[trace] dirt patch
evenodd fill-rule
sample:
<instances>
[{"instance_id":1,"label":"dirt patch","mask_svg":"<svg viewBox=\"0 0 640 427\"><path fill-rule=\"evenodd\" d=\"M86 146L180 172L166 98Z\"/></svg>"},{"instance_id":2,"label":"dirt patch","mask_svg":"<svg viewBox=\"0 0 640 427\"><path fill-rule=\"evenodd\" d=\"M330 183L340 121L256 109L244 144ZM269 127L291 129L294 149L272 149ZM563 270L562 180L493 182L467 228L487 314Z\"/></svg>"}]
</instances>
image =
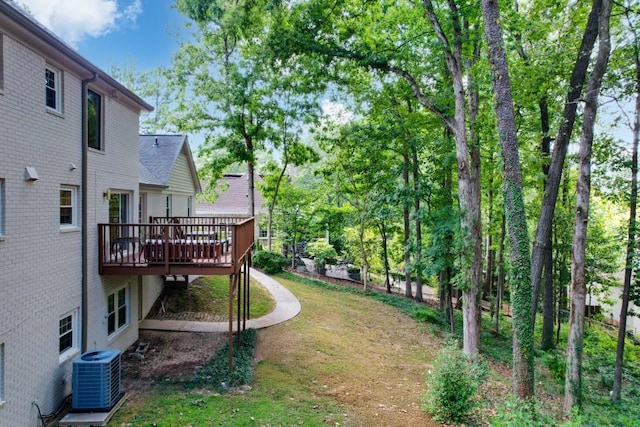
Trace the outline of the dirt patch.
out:
<instances>
[{"instance_id":1,"label":"dirt patch","mask_svg":"<svg viewBox=\"0 0 640 427\"><path fill-rule=\"evenodd\" d=\"M142 330L140 334L139 340L124 353L122 359L123 381L123 389L130 394L130 400L142 401L151 386L160 381L173 380L183 381L191 378L196 371L215 355L227 338L226 333L196 333L182 332L148 331Z\"/></svg>"}]
</instances>

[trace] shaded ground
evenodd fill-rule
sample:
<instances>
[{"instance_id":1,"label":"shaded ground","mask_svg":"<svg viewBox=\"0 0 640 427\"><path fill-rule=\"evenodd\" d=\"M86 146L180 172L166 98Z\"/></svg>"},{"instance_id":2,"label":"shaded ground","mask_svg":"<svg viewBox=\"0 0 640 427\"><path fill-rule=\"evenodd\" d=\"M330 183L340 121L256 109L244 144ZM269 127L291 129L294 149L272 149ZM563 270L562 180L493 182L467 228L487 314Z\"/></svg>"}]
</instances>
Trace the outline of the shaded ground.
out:
<instances>
[{"instance_id":1,"label":"shaded ground","mask_svg":"<svg viewBox=\"0 0 640 427\"><path fill-rule=\"evenodd\" d=\"M266 381L272 369L291 375L291 381L308 388L311 393L336 400L344 409L344 424L354 426L437 426L421 408L421 399L426 390L425 375L432 359L440 345L437 339L421 325L391 307L356 294L320 291L316 288L282 281L301 301L303 309L300 315L287 323L260 331L258 335L257 368L255 387L259 387L263 375Z\"/></svg>"},{"instance_id":2,"label":"shaded ground","mask_svg":"<svg viewBox=\"0 0 640 427\"><path fill-rule=\"evenodd\" d=\"M233 402L233 414L250 413L257 406L285 406L291 413L291 425L296 416L296 405L306 405L319 412L328 398L339 411L331 409L323 424L351 426L438 426L421 408L423 396L427 390L426 377L437 352L443 344L443 337L428 325L418 323L394 308L358 294L330 291L279 279L302 303L302 313L291 321L259 331L255 358L256 368L252 389L241 397L228 396ZM168 425L153 407L157 402L154 391L164 378L188 379L211 357L226 339L226 334L201 334L193 333L141 331L140 342L149 344L143 358L136 354L136 344L123 356L124 386L131 395L115 425L135 425L135 414L151 411L151 419L159 425ZM476 410L468 425L486 426L497 405L504 401L510 390L511 367L494 363L480 395L485 404ZM219 403L207 390L191 391L184 390L189 402L191 393L196 393L197 401L217 413ZM274 419L267 410L258 425L268 425ZM222 422L207 425L234 425L229 418ZM181 406L166 408L168 412L182 412Z\"/></svg>"},{"instance_id":3,"label":"shaded ground","mask_svg":"<svg viewBox=\"0 0 640 427\"><path fill-rule=\"evenodd\" d=\"M123 389L129 393L129 400L144 401L145 393L157 382L161 382L167 378L178 380L190 379L199 367L210 360L227 338L226 333L198 333L154 331L140 331L139 340L124 353L122 358L123 378ZM146 351L136 351L146 346Z\"/></svg>"}]
</instances>

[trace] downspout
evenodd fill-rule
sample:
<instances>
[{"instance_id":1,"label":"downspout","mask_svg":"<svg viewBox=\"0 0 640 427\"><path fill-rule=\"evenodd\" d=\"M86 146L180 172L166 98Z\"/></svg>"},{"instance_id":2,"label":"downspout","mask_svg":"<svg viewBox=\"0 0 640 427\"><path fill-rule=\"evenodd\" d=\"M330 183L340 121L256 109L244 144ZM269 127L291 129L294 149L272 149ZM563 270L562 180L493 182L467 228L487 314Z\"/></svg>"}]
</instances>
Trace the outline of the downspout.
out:
<instances>
[{"instance_id":1,"label":"downspout","mask_svg":"<svg viewBox=\"0 0 640 427\"><path fill-rule=\"evenodd\" d=\"M81 196L82 200L81 211L82 221L81 234L81 267L82 271L81 298L81 329L82 333L81 346L81 353L87 352L88 330L88 187L88 144L87 103L87 90L88 84L98 79L98 73L93 72L93 76L88 79L82 80L81 108L82 132L82 153Z\"/></svg>"}]
</instances>

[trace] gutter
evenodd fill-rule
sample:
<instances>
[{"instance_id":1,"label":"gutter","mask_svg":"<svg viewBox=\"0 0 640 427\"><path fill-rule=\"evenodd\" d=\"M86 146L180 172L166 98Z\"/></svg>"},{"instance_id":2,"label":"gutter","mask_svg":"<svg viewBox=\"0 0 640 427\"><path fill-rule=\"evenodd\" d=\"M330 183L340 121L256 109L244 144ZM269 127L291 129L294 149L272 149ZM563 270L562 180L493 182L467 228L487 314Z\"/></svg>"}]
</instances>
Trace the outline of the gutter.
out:
<instances>
[{"instance_id":1,"label":"gutter","mask_svg":"<svg viewBox=\"0 0 640 427\"><path fill-rule=\"evenodd\" d=\"M125 95L144 110L152 111L153 107L146 102L141 98L132 92L119 82L82 56L65 42L29 15L18 6L4 0L0 0L0 15L5 15L22 29L27 31L30 35L36 37L30 37L32 41L39 40L41 47L45 46L56 50L82 67L95 73L100 75L101 80Z\"/></svg>"},{"instance_id":2,"label":"gutter","mask_svg":"<svg viewBox=\"0 0 640 427\"><path fill-rule=\"evenodd\" d=\"M81 282L81 329L82 333L81 346L81 353L87 352L88 330L88 135L87 112L87 92L88 84L97 80L98 76L98 72L93 72L93 77L82 80L81 118L82 134L81 138L82 150L82 160L81 195L82 201L81 214L82 216L81 239L82 277Z\"/></svg>"}]
</instances>

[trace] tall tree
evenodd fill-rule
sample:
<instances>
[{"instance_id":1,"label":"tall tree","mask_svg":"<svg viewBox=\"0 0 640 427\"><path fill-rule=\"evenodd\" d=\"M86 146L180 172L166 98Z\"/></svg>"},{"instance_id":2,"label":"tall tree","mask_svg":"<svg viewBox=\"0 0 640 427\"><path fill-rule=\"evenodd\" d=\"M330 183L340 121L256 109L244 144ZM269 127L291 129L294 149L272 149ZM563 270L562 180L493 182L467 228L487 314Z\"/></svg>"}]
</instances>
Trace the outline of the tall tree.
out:
<instances>
[{"instance_id":1,"label":"tall tree","mask_svg":"<svg viewBox=\"0 0 640 427\"><path fill-rule=\"evenodd\" d=\"M633 120L631 127L632 133L631 186L629 198L629 217L625 269L619 325L613 386L611 397L612 401L617 402L621 400L623 364L626 333L626 328L634 263L636 258L637 218L638 176L638 147L640 136L640 36L638 32L637 23L630 17L631 11L628 6L625 10L625 15L631 37L630 49L633 59L634 75L630 82L635 89L635 98Z\"/></svg>"},{"instance_id":2,"label":"tall tree","mask_svg":"<svg viewBox=\"0 0 640 427\"><path fill-rule=\"evenodd\" d=\"M591 9L571 75L561 122L557 136L555 140L544 193L533 244L531 267L531 275L533 292L532 303L532 314L535 319L541 277L544 263L545 253L544 249L548 242L551 232L556 203L560 185L563 167L575 121L577 108L582 92L588 69L591 55L598 33L598 17L600 12L602 0L593 0Z\"/></svg>"},{"instance_id":3,"label":"tall tree","mask_svg":"<svg viewBox=\"0 0 640 427\"><path fill-rule=\"evenodd\" d=\"M460 208L460 231L463 235L462 265L459 283L464 297L463 317L464 329L463 349L467 353L478 352L480 332L480 314L479 291L482 267L479 171L479 146L469 144L469 124L467 116L467 91L465 85L472 62L466 57L467 47L465 43L477 40L477 27L468 25L469 21L478 21L477 8L461 8L453 1L447 2L445 7L436 9L433 1L423 0L421 12L409 4L398 3L392 6L381 2L366 2L360 6L346 2L329 2L325 0L310 0L293 5L281 28L274 32L271 43L273 50L286 57L311 57L325 65L327 75L332 75L344 61L362 68L398 77L408 84L416 100L425 108L441 120L455 138L458 166L458 201ZM424 58L424 54L436 52L444 56L446 74L439 79L433 79L433 67L427 68L428 63L442 64L441 57ZM423 27L423 15L427 17L432 32L425 33ZM442 99L443 93L452 94L454 102ZM424 45L424 38L433 34L436 38L429 38L428 47Z\"/></svg>"},{"instance_id":4,"label":"tall tree","mask_svg":"<svg viewBox=\"0 0 640 427\"><path fill-rule=\"evenodd\" d=\"M525 399L533 396L534 382L534 371L533 332L531 323L531 293L530 288L531 272L528 234L522 189L522 185L515 119L508 66L503 42L498 0L483 0L482 5L485 35L488 43L488 53L493 79L495 106L502 150L505 203L510 250L511 272L511 300L513 308L513 388L518 397Z\"/></svg>"},{"instance_id":5,"label":"tall tree","mask_svg":"<svg viewBox=\"0 0 640 427\"><path fill-rule=\"evenodd\" d=\"M590 192L591 158L595 120L598 107L598 97L603 76L606 70L611 48L609 29L609 23L612 4L610 0L603 0L598 18L598 55L594 64L586 91L582 131L579 149L579 174L578 178L572 258L572 291L571 310L567 348L567 354L564 409L568 412L575 406L580 406L582 397L581 374L583 340L584 332L584 316L586 292L585 279L585 254Z\"/></svg>"},{"instance_id":6,"label":"tall tree","mask_svg":"<svg viewBox=\"0 0 640 427\"><path fill-rule=\"evenodd\" d=\"M290 67L287 61L273 61L268 48L256 40L264 39L271 26L266 2L242 1L230 3L223 0L177 0L177 8L198 25L193 41L184 43L174 60L174 81L180 91L176 101L181 117L181 128L205 133L205 142L200 153L205 161L203 173L212 186L225 168L234 163L247 164L249 216L255 215L255 183L256 155L258 151L277 148L290 137L295 124L302 122L317 106L313 98L307 95L319 91L314 80L301 78L296 69Z\"/></svg>"},{"instance_id":7,"label":"tall tree","mask_svg":"<svg viewBox=\"0 0 640 427\"><path fill-rule=\"evenodd\" d=\"M367 291L371 252L367 234L370 227L377 223L383 210L376 207L388 202L386 195L391 192L391 187L395 185L397 177L391 173L392 169L389 165L392 160L387 147L383 126L379 126L375 123L357 122L344 126L336 136L327 135L323 138L321 146L332 155L324 167L324 175L338 193L347 201L354 211L353 221L355 226L362 272L363 289ZM372 152L377 154L371 157Z\"/></svg>"},{"instance_id":8,"label":"tall tree","mask_svg":"<svg viewBox=\"0 0 640 427\"><path fill-rule=\"evenodd\" d=\"M279 148L280 160L280 165L274 159L266 165L264 171L263 184L258 186L263 196L268 199L267 236L268 246L268 250L272 251L273 233L273 217L278 198L280 187L290 166L299 166L308 162L315 162L319 160L318 154L310 147L306 146L299 141L297 135L289 130L290 125L287 117L282 117L281 129L281 139Z\"/></svg>"}]
</instances>

